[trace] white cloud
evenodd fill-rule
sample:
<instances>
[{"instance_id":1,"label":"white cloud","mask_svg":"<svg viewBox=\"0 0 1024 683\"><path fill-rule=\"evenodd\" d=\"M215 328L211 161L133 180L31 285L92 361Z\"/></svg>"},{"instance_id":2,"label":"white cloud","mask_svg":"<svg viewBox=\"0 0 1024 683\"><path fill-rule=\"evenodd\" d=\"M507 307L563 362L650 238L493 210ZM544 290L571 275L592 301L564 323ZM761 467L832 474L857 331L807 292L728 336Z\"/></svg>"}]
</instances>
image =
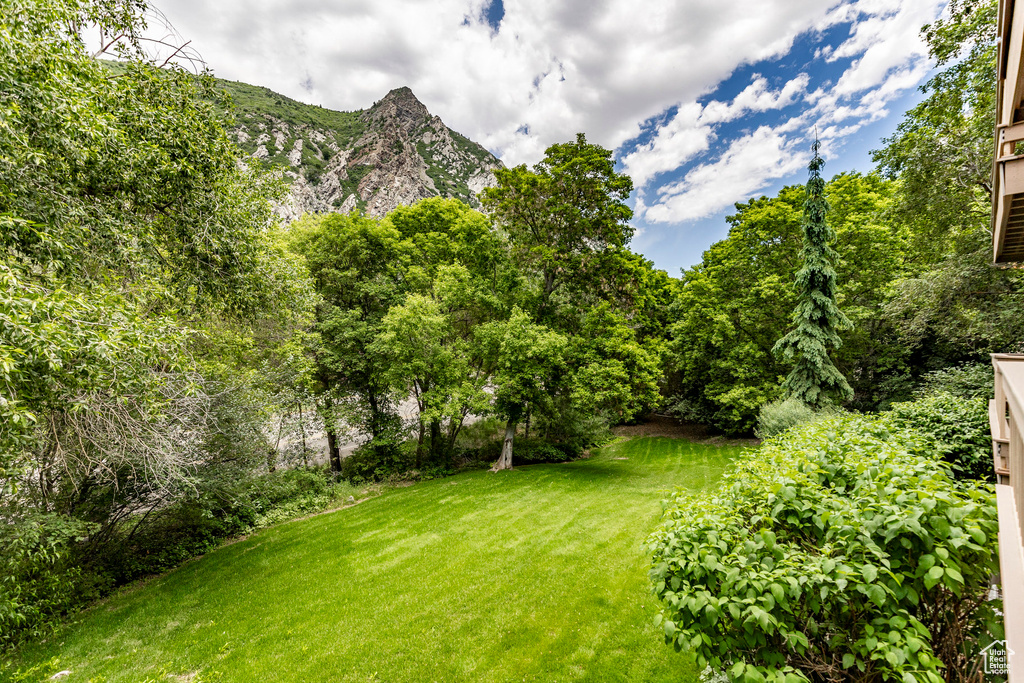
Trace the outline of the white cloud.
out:
<instances>
[{"instance_id":1,"label":"white cloud","mask_svg":"<svg viewBox=\"0 0 1024 683\"><path fill-rule=\"evenodd\" d=\"M481 18L485 0L366 0L325 3L311 0L158 0L160 6L221 77L259 83L289 96L344 110L365 108L392 88L407 84L428 107L452 127L500 153L507 163L536 162L548 145L572 139L576 132L585 131L591 140L612 149L639 134L640 123L680 102L693 102L733 72L738 65L785 54L796 36L821 20L838 0L751 0L743 2L651 0L640 11L632 0L589 1L506 0L501 30L496 33ZM301 88L308 75L312 90ZM526 125L529 135L517 132Z\"/></svg>"},{"instance_id":2,"label":"white cloud","mask_svg":"<svg viewBox=\"0 0 1024 683\"><path fill-rule=\"evenodd\" d=\"M716 124L735 120L746 114L783 108L793 103L806 89L809 79L808 74L800 74L778 90L772 91L766 78L756 74L751 83L730 102L711 101L703 107L696 103L680 104L676 112L668 122L659 126L651 139L623 157L622 162L638 187L642 187L658 174L677 169L698 154L707 150L710 142L714 140Z\"/></svg>"},{"instance_id":3,"label":"white cloud","mask_svg":"<svg viewBox=\"0 0 1024 683\"><path fill-rule=\"evenodd\" d=\"M938 0L864 0L835 7L815 29L820 30L853 19L850 37L834 49L820 52L831 61L854 58L834 85L825 84L806 95L807 110L772 128L763 126L750 135L735 139L717 160L694 167L678 182L660 188L658 202L644 202L643 213L637 212L644 220L657 223L676 223L708 216L799 170L807 162L804 150L813 130L837 152L844 139L857 133L863 126L888 116L887 104L921 82L929 70L927 50L919 34L921 25L934 19L941 8ZM730 104L710 103L696 122L704 125L713 120L712 106L725 122L747 102L772 102L772 98L756 80ZM806 81L791 88L787 98L782 97L790 84L779 93L778 100L787 104L808 86ZM654 161L647 161L645 168L662 168ZM686 136L687 130L676 130L672 136Z\"/></svg>"},{"instance_id":4,"label":"white cloud","mask_svg":"<svg viewBox=\"0 0 1024 683\"><path fill-rule=\"evenodd\" d=\"M681 181L664 186L658 190L659 202L646 208L644 218L653 223L674 223L701 218L716 212L763 189L771 178L783 177L797 171L806 164L809 153L801 154L792 140L769 127L763 126L753 132L733 141L722 155L714 161L691 169Z\"/></svg>"},{"instance_id":5,"label":"white cloud","mask_svg":"<svg viewBox=\"0 0 1024 683\"><path fill-rule=\"evenodd\" d=\"M785 107L793 103L797 96L804 93L810 80L808 74L802 73L790 81L780 90L771 92L767 79L756 74L751 84L737 95L731 103L712 101L707 104L701 117L702 121L713 123L732 121L749 112L762 112Z\"/></svg>"},{"instance_id":6,"label":"white cloud","mask_svg":"<svg viewBox=\"0 0 1024 683\"><path fill-rule=\"evenodd\" d=\"M507 164L536 163L550 144L570 140L582 130L590 140L613 150L647 132L651 136L621 159L642 192L637 201L637 216L653 222L679 222L716 212L802 167L808 132L814 125L836 145L870 122L885 116L893 99L920 82L928 67L919 27L935 18L945 0L686 0L649 0L639 9L634 0L504 0L505 14L498 32L482 19L487 0L220 0L157 0L159 7L221 77L257 83L294 98L341 110L366 108L392 88L406 85L450 126L498 153ZM815 61L850 64L832 85L814 81L813 64L791 67L801 73L782 85L760 75L728 102L697 103L743 65L756 65L765 74L788 54L799 35L817 34L851 22L849 37L817 48ZM794 106L804 109L773 128L761 126L731 141L722 130L743 117ZM658 190L659 176L697 162L679 182ZM726 151L716 161L699 158L720 142Z\"/></svg>"},{"instance_id":7,"label":"white cloud","mask_svg":"<svg viewBox=\"0 0 1024 683\"><path fill-rule=\"evenodd\" d=\"M709 143L714 134L710 125L701 122L702 107L696 103L681 105L671 120L658 128L657 132L649 142L637 148L621 159L626 171L633 179L636 186L641 187L657 174L675 169L699 153L708 149Z\"/></svg>"}]
</instances>

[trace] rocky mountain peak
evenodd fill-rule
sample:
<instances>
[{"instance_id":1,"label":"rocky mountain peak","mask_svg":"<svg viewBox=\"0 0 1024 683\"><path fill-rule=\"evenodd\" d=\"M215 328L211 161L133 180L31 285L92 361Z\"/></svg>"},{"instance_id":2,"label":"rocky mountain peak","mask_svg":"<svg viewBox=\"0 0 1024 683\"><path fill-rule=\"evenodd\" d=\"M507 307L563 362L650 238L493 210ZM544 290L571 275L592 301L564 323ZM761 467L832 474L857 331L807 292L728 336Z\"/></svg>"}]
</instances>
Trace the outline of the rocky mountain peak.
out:
<instances>
[{"instance_id":1,"label":"rocky mountain peak","mask_svg":"<svg viewBox=\"0 0 1024 683\"><path fill-rule=\"evenodd\" d=\"M447 127L439 117L431 114L409 87L395 88L366 111L339 112L297 102L262 87L221 81L238 106L237 123L232 132L243 149L267 163L279 167L290 182L290 195L277 211L287 221L305 212L348 212L356 208L373 216L382 216L396 207L434 196L458 198L476 207L480 190L495 183L494 171L503 164L483 147Z\"/></svg>"},{"instance_id":2,"label":"rocky mountain peak","mask_svg":"<svg viewBox=\"0 0 1024 683\"><path fill-rule=\"evenodd\" d=\"M392 90L363 114L363 119L372 125L373 122L396 121L407 133L415 130L429 122L432 116L424 104L420 102L413 92L409 87L404 86Z\"/></svg>"}]
</instances>

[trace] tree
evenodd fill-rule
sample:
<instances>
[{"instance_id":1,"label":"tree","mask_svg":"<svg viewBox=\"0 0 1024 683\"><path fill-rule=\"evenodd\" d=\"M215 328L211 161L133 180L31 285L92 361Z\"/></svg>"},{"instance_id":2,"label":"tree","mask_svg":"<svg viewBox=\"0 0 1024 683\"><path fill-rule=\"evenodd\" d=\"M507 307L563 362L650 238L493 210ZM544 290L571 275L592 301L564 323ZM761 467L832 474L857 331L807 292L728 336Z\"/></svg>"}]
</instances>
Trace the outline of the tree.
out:
<instances>
[{"instance_id":1,"label":"tree","mask_svg":"<svg viewBox=\"0 0 1024 683\"><path fill-rule=\"evenodd\" d=\"M685 271L675 292L668 318L666 393L683 416L732 433L750 432L760 406L778 398L790 365L771 351L776 341L785 334L797 298L792 275L800 266L802 204L806 198L805 186L788 186L773 197L763 197L737 204L735 214L727 218L730 228L727 238L710 246L701 263ZM907 271L906 237L901 229L882 222L894 185L877 175L851 173L834 176L825 186L825 196L832 207L828 217L838 236L836 270L845 287L836 296L856 327L840 331L843 344L832 356L855 390L854 405L871 411L892 398L903 399L910 379L910 353L883 312L893 281Z\"/></svg>"},{"instance_id":2,"label":"tree","mask_svg":"<svg viewBox=\"0 0 1024 683\"><path fill-rule=\"evenodd\" d=\"M953 0L947 9L949 16L924 27L922 31L939 70L921 89L926 98L905 114L895 133L883 141L886 146L872 152L873 159L886 176L900 181L891 215L892 219L909 226L914 237L912 254L924 269L948 256L960 239L987 227L990 215L993 132L995 126L996 34L997 1L993 0Z\"/></svg>"},{"instance_id":3,"label":"tree","mask_svg":"<svg viewBox=\"0 0 1024 683\"><path fill-rule=\"evenodd\" d=\"M0 367L0 450L6 459L34 452L37 461L69 476L112 477L111 462L134 457L126 466L144 479L167 483L166 475L179 480L207 456L187 448L173 450L174 421L164 424L161 450L122 447L176 411L167 391L184 405L203 396L205 381L187 354L205 318L244 319L250 323L283 307L303 308L281 270L269 231L274 184L255 170L240 167L237 148L228 139L215 104L212 77L156 67L137 46L144 4L131 2L17 0L3 5L0 28L0 110L0 276L6 285L0 289ZM89 23L125 40L119 53L128 60L114 70L88 55L77 29ZM134 424L116 436L82 431L119 423L94 419L108 409L120 412L120 425ZM77 464L50 460L51 453L78 460ZM68 481L68 489L81 493L83 481ZM183 417L201 432L203 423Z\"/></svg>"},{"instance_id":4,"label":"tree","mask_svg":"<svg viewBox=\"0 0 1024 683\"><path fill-rule=\"evenodd\" d=\"M371 349L388 311L402 300L407 290L405 267L408 257L399 232L389 224L353 213L310 217L293 225L290 232L290 248L304 256L321 301L318 306L315 326L313 383L327 429L329 452L333 471L340 471L340 457L337 446L338 424L346 420L371 437L370 446L381 460L394 459L402 425L395 408L397 398L386 374L385 360Z\"/></svg>"},{"instance_id":5,"label":"tree","mask_svg":"<svg viewBox=\"0 0 1024 683\"><path fill-rule=\"evenodd\" d=\"M552 322L557 313L551 296L564 285L579 288L592 286L591 277L600 277L597 268L606 253L625 246L634 231L627 222L632 216L632 210L624 203L634 187L629 176L615 172L610 151L588 142L581 132L573 143L554 144L546 150L544 159L530 170L524 165L496 171L498 186L484 190L483 203L491 211L497 223L506 230L516 259L541 274L534 310L539 321Z\"/></svg>"},{"instance_id":6,"label":"tree","mask_svg":"<svg viewBox=\"0 0 1024 683\"><path fill-rule=\"evenodd\" d=\"M279 185L259 170L240 164L241 155L224 130L212 77L158 66L141 49L145 4L134 0L13 0L0 5L0 509L6 534L34 541L16 551L28 567L37 553L51 572L53 561L87 531L90 544L74 546L79 559L93 556L121 532L130 517L137 529L153 510L212 489L216 480L250 471L265 460L266 448L258 400L264 388L254 381L253 367L274 354L272 349L302 321L309 292L304 271L273 244L271 205ZM27 606L0 585L0 604L15 607L0 614L0 639L61 606ZM121 63L101 62L87 50L79 31L86 26L112 38L111 52ZM217 358L219 350L236 344L259 350L253 363L236 365ZM0 565L8 564L10 545L0 542Z\"/></svg>"},{"instance_id":7,"label":"tree","mask_svg":"<svg viewBox=\"0 0 1024 683\"><path fill-rule=\"evenodd\" d=\"M561 365L566 344L565 337L546 327L533 322L528 314L517 307L512 312L507 321L481 326L479 333L481 341L490 349L493 362L494 410L507 421L501 453L491 471L512 469L513 442L517 425L524 416L528 405L542 405L550 400L556 372Z\"/></svg>"},{"instance_id":8,"label":"tree","mask_svg":"<svg viewBox=\"0 0 1024 683\"><path fill-rule=\"evenodd\" d=\"M636 333L623 316L615 312L610 304L602 301L584 314L581 332L569 338L566 354L567 364L574 370L570 374L570 390L574 404L588 412L608 411L618 421L629 421L658 402L662 366L661 362L662 344L660 339L638 341Z\"/></svg>"},{"instance_id":9,"label":"tree","mask_svg":"<svg viewBox=\"0 0 1024 683\"><path fill-rule=\"evenodd\" d=\"M854 393L842 373L835 367L829 355L829 348L837 348L842 344L837 330L850 327L850 321L839 309L836 303L837 278L833 265L838 256L831 245L835 240L835 233L825 220L828 204L824 197L824 182L819 172L824 163L818 152L820 143L816 139L813 146L814 156L809 165L810 175L807 187L807 198L804 204L803 247L800 254L803 265L796 278L799 300L792 317L795 328L777 342L772 350L795 362L782 387L787 397L794 397L815 409L825 406L831 397L838 395L847 401Z\"/></svg>"},{"instance_id":10,"label":"tree","mask_svg":"<svg viewBox=\"0 0 1024 683\"><path fill-rule=\"evenodd\" d=\"M549 146L544 159L529 170L525 165L497 171L498 186L485 190L484 205L490 209L497 225L507 233L513 260L525 276L525 288L516 303L533 321L563 335L566 340L566 368L559 380L551 384L551 399L525 409L530 416L535 406L549 425L568 426L582 415L601 415L624 421L657 403L656 377L659 373L661 328L668 300L668 276L625 248L634 231L628 222L633 213L625 203L633 187L631 178L615 171L611 152L588 142L582 133L574 142Z\"/></svg>"},{"instance_id":11,"label":"tree","mask_svg":"<svg viewBox=\"0 0 1024 683\"><path fill-rule=\"evenodd\" d=\"M933 369L964 360L981 360L987 352L1018 351L1024 317L1024 273L1017 269L991 268L991 178L995 108L997 2L993 0L958 0L949 4L949 16L923 28L930 52L940 70L921 88L926 98L905 115L896 132L872 156L886 174L900 181L890 220L909 227L916 265L897 285L884 317L899 329L905 343L919 355L920 363Z\"/></svg>"},{"instance_id":12,"label":"tree","mask_svg":"<svg viewBox=\"0 0 1024 683\"><path fill-rule=\"evenodd\" d=\"M466 417L471 414L483 415L488 411L491 399L485 390L489 377L489 367L482 347L475 338L475 328L491 317L488 295L463 265L455 264L439 267L430 294L410 293L402 303L392 307L382 319L381 330L370 350L383 359L384 373L392 386L412 393L417 405L419 424L416 466L423 462L425 426L429 426L429 458L435 465L449 460Z\"/></svg>"}]
</instances>

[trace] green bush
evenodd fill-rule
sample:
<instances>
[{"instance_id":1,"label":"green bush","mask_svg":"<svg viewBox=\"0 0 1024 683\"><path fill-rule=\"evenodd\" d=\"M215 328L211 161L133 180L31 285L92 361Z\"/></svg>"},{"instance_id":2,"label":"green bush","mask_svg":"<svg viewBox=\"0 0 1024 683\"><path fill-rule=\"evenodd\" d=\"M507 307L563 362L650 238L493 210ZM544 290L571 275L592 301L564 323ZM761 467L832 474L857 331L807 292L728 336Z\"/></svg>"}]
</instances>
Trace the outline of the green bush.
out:
<instances>
[{"instance_id":1,"label":"green bush","mask_svg":"<svg viewBox=\"0 0 1024 683\"><path fill-rule=\"evenodd\" d=\"M55 514L34 513L24 516L6 518L0 526L0 652L27 637L37 637L45 633L54 622L74 607L76 586L80 573L80 569L67 561L69 547L91 530L91 526L78 520Z\"/></svg>"},{"instance_id":2,"label":"green bush","mask_svg":"<svg viewBox=\"0 0 1024 683\"><path fill-rule=\"evenodd\" d=\"M571 443L552 443L539 439L517 438L514 443L513 454L513 465L523 465L545 463L558 463L570 461L582 455L582 449ZM500 442L498 442L499 448L500 453Z\"/></svg>"},{"instance_id":3,"label":"green bush","mask_svg":"<svg viewBox=\"0 0 1024 683\"><path fill-rule=\"evenodd\" d=\"M578 454L591 447L605 443L611 439L610 422L607 416L597 412L582 409L570 404L556 404L555 408L550 414L536 413L531 434L544 441L569 449Z\"/></svg>"},{"instance_id":4,"label":"green bush","mask_svg":"<svg viewBox=\"0 0 1024 683\"><path fill-rule=\"evenodd\" d=\"M756 437L764 439L779 434L789 429L817 418L820 414L799 400L794 398L784 399L763 404L760 409L755 430ZM823 414L834 414L831 410Z\"/></svg>"},{"instance_id":5,"label":"green bush","mask_svg":"<svg viewBox=\"0 0 1024 683\"><path fill-rule=\"evenodd\" d=\"M414 461L409 449L397 448L383 450L368 444L358 447L341 461L341 475L344 479L354 482L380 482L408 472L414 469Z\"/></svg>"},{"instance_id":6,"label":"green bush","mask_svg":"<svg viewBox=\"0 0 1024 683\"><path fill-rule=\"evenodd\" d=\"M668 642L694 653L699 665L725 671L731 681L899 681L903 683L968 680L992 624L993 604L987 600L989 577L997 570L993 552L997 530L994 496L985 485L956 483L938 459L920 455L921 437L878 417L850 416L817 420L770 440L742 461L717 492L676 495L667 508L665 522L649 541L654 560L650 575L664 608L658 619Z\"/></svg>"},{"instance_id":7,"label":"green bush","mask_svg":"<svg viewBox=\"0 0 1024 683\"><path fill-rule=\"evenodd\" d=\"M994 371L991 363L965 363L961 365L928 372L922 379L919 395L926 395L939 392L943 392L964 398L991 398L994 394Z\"/></svg>"},{"instance_id":8,"label":"green bush","mask_svg":"<svg viewBox=\"0 0 1024 683\"><path fill-rule=\"evenodd\" d=\"M942 391L931 394L911 402L894 404L886 415L896 429L912 429L924 437L926 449L937 454L952 467L957 478L994 481L993 457L987 403L987 399L982 397L965 398Z\"/></svg>"}]
</instances>

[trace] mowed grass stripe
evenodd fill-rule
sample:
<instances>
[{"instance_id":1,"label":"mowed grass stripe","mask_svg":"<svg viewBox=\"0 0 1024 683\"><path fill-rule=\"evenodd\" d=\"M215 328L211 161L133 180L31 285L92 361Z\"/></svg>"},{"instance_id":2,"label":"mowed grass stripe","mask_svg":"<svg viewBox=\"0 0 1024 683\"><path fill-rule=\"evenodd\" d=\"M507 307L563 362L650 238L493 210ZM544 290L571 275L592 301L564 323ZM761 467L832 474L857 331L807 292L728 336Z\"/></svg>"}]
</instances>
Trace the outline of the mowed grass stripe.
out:
<instances>
[{"instance_id":1,"label":"mowed grass stripe","mask_svg":"<svg viewBox=\"0 0 1024 683\"><path fill-rule=\"evenodd\" d=\"M648 591L643 541L659 520L663 495L676 486L699 488L715 484L740 448L707 446L668 438L644 438L610 444L585 461L526 467L503 473L473 472L398 489L354 507L262 531L93 608L58 636L24 649L25 664L58 655L61 667L74 672L64 681L140 681L169 673L225 681L695 681L689 659L665 646L650 620L658 606Z\"/></svg>"}]
</instances>

